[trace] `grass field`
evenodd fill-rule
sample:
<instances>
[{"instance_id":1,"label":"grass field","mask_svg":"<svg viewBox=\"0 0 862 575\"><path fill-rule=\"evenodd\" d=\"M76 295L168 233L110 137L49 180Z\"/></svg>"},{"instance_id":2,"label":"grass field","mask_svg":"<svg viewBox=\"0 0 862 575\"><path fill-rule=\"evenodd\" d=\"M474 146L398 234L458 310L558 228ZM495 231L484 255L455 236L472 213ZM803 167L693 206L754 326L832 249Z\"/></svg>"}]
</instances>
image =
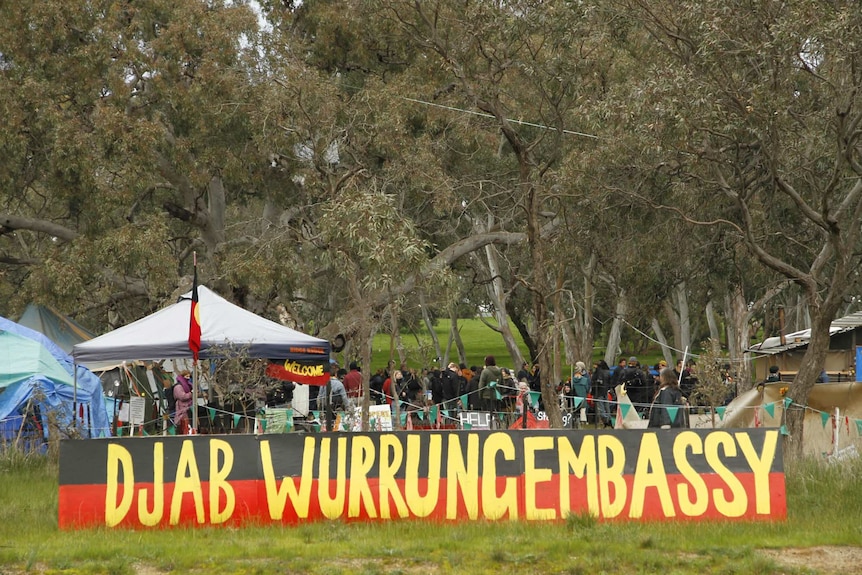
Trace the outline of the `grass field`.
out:
<instances>
[{"instance_id":1,"label":"grass field","mask_svg":"<svg viewBox=\"0 0 862 575\"><path fill-rule=\"evenodd\" d=\"M498 360L498 364L512 367L512 363L502 337L499 333L478 319L463 319L457 322L467 357L467 365L481 366L486 355L494 355ZM428 330L423 329L416 333L401 333L401 339L406 353L408 365L413 368L432 367L436 365L433 360L436 355ZM391 339L390 334L381 334L375 335L372 359L372 368L385 367L390 357ZM444 355L448 341L451 322L447 319L442 319L434 326ZM529 361L529 354L527 349L514 326L512 326L512 331L525 358ZM457 349L453 341L449 353L450 361L459 361ZM491 317L486 320L492 325L498 325ZM398 353L395 349L393 356L398 363Z\"/></svg>"},{"instance_id":2,"label":"grass field","mask_svg":"<svg viewBox=\"0 0 862 575\"><path fill-rule=\"evenodd\" d=\"M514 366L507 349L500 334L481 320L482 319L459 319L458 325L467 358L467 365L482 366L486 355L494 355L499 365L516 369L520 366ZM407 362L410 367L417 368L436 365L433 360L436 354L428 330L423 329L416 333L402 333L401 337L407 356ZM385 367L390 357L391 340L390 335L381 333L375 336L373 345L372 368ZM444 355L448 339L451 322L447 319L440 319L434 327ZM655 364L661 357L660 350L655 349L639 356L641 363ZM514 325L510 325L512 332L525 360L530 361L528 349ZM604 356L604 349L595 349L592 358L583 359L588 365ZM458 351L453 342L449 354L450 361L458 361ZM489 325L497 326L496 321L492 318L485 318ZM392 355L398 363L398 354L395 350ZM564 374L568 373L567 369L563 369ZM347 358L341 357L342 363Z\"/></svg>"},{"instance_id":3,"label":"grass field","mask_svg":"<svg viewBox=\"0 0 862 575\"><path fill-rule=\"evenodd\" d=\"M200 573L407 574L443 573L454 574L749 574L859 573L862 568L862 522L862 460L834 466L806 460L787 469L788 520L774 523L732 522L606 523L581 515L556 523L500 522L466 522L446 524L416 522L360 523L327 522L288 527L214 528L134 531L102 528L60 532L57 527L57 466L49 458L18 456L0 452L0 573L133 574ZM803 566L791 566L790 557L804 556Z\"/></svg>"}]
</instances>

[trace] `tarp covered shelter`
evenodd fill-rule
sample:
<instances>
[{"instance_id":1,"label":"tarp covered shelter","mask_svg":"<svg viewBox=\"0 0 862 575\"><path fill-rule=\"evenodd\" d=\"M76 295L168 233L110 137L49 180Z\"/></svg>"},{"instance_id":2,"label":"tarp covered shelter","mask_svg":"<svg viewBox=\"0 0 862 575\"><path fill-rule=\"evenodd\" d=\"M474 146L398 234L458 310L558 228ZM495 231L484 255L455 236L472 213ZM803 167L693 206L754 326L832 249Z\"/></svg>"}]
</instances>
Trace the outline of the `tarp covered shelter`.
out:
<instances>
[{"instance_id":1,"label":"tarp covered shelter","mask_svg":"<svg viewBox=\"0 0 862 575\"><path fill-rule=\"evenodd\" d=\"M30 303L16 323L43 334L56 344L67 354L71 354L73 346L78 343L94 338L96 335L73 320L48 306Z\"/></svg>"},{"instance_id":2,"label":"tarp covered shelter","mask_svg":"<svg viewBox=\"0 0 862 575\"><path fill-rule=\"evenodd\" d=\"M283 366L281 377L300 383L320 385L328 381L330 345L328 341L305 334L259 316L228 301L203 285L198 287L198 313L201 325L200 359L219 359L225 357L226 352L233 352L248 357L276 360ZM76 362L86 365L105 361L173 359L191 357L188 340L191 299L191 291L180 297L179 301L139 320L73 347L73 356Z\"/></svg>"},{"instance_id":3,"label":"tarp covered shelter","mask_svg":"<svg viewBox=\"0 0 862 575\"><path fill-rule=\"evenodd\" d=\"M76 410L78 419L76 426L84 436L97 437L110 434L110 426L101 385L99 378L82 366L75 366L72 358L44 335L0 316L0 421L38 413L40 426L47 433L49 416L53 415L60 430L72 427Z\"/></svg>"}]
</instances>

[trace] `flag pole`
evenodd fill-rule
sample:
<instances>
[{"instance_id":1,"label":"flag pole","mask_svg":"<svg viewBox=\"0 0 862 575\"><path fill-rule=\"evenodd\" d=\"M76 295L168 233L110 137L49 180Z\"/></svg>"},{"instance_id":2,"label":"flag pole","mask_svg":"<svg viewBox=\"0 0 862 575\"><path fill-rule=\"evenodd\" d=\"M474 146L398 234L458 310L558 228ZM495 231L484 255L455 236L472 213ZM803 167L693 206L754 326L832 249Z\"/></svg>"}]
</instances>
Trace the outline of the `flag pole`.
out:
<instances>
[{"instance_id":1,"label":"flag pole","mask_svg":"<svg viewBox=\"0 0 862 575\"><path fill-rule=\"evenodd\" d=\"M199 302L196 252L193 252L193 266L194 272L190 308L189 337L189 347L192 353L193 365L192 388L192 421L191 434L197 434L198 430L198 365L199 353L201 345L201 329L198 306Z\"/></svg>"},{"instance_id":2,"label":"flag pole","mask_svg":"<svg viewBox=\"0 0 862 575\"><path fill-rule=\"evenodd\" d=\"M193 434L196 435L198 431L198 363L197 359L193 359L193 378L192 382L193 392L193 399L192 412L193 416L192 421L192 426Z\"/></svg>"}]
</instances>

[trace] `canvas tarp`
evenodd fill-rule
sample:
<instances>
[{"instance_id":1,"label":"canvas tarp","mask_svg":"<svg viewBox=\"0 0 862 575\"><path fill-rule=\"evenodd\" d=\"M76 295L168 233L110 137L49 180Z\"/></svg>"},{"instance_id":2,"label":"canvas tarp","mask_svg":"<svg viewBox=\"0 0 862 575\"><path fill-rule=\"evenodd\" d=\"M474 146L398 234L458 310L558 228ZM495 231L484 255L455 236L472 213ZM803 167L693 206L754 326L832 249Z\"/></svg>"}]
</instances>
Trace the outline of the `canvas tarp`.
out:
<instances>
[{"instance_id":1,"label":"canvas tarp","mask_svg":"<svg viewBox=\"0 0 862 575\"><path fill-rule=\"evenodd\" d=\"M95 334L91 332L70 318L59 313L55 310L47 306L30 303L16 323L43 334L60 347L65 353L70 354L74 345L93 338Z\"/></svg>"},{"instance_id":2,"label":"canvas tarp","mask_svg":"<svg viewBox=\"0 0 862 575\"><path fill-rule=\"evenodd\" d=\"M78 409L79 429L86 435L97 437L110 434L110 425L99 378L82 366L75 366L72 358L42 334L0 316L0 388L3 392L0 396L0 420L18 416L29 407L37 407L44 429L48 429L47 419L53 413L60 428L72 425L74 409ZM77 368L77 381L74 375Z\"/></svg>"},{"instance_id":3,"label":"canvas tarp","mask_svg":"<svg viewBox=\"0 0 862 575\"><path fill-rule=\"evenodd\" d=\"M287 378L300 383L325 384L328 379L330 345L328 341L305 334L259 316L229 302L204 286L198 286L199 300L198 307L201 326L201 359L222 358L228 350L249 357L277 360L287 368ZM191 299L191 292L187 292L177 302L141 319L88 341L75 345L72 352L76 362L86 365L107 361L175 359L191 357L188 340Z\"/></svg>"}]
</instances>

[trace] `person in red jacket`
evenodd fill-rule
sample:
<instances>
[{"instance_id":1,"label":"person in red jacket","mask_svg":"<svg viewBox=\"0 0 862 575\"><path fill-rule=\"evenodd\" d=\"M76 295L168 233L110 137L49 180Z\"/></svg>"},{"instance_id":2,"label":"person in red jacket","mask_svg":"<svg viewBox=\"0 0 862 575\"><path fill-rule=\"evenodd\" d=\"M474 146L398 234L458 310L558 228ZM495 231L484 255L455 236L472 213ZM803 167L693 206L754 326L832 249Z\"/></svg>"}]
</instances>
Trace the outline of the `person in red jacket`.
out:
<instances>
[{"instance_id":1,"label":"person in red jacket","mask_svg":"<svg viewBox=\"0 0 862 575\"><path fill-rule=\"evenodd\" d=\"M349 364L349 372L344 376L343 381L344 386L351 401L356 400L362 396L362 378L361 371L356 362L354 361Z\"/></svg>"}]
</instances>

